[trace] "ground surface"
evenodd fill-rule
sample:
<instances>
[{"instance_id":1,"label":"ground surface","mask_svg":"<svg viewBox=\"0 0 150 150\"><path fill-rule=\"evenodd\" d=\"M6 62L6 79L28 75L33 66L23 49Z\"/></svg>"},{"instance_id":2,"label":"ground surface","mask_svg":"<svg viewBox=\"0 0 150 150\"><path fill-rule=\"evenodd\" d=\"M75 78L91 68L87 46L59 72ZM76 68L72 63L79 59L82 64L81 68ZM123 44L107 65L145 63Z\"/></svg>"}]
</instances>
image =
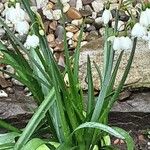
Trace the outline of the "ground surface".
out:
<instances>
[{"instance_id":1,"label":"ground surface","mask_svg":"<svg viewBox=\"0 0 150 150\"><path fill-rule=\"evenodd\" d=\"M110 119L111 125L122 127L126 130L128 130L130 134L134 137L134 140L136 144L136 150L146 150L150 149L150 146L148 149L148 143L149 139L148 139L146 134L146 130L150 128L150 97L150 90L146 90L148 91L141 91L135 92L135 91L126 96L122 96L125 97L120 102L116 104L112 111L110 115ZM20 86L13 86L11 92L7 98L1 98L0 103L0 118L2 118L12 123L17 126L22 127L26 124L27 120L31 117L36 107L36 105L34 101L33 101L31 97L27 96L27 92L24 91L24 87ZM112 141L115 145L117 145L120 150L126 150L125 144L117 139L113 138ZM0 129L0 132L5 131L2 129Z\"/></svg>"}]
</instances>

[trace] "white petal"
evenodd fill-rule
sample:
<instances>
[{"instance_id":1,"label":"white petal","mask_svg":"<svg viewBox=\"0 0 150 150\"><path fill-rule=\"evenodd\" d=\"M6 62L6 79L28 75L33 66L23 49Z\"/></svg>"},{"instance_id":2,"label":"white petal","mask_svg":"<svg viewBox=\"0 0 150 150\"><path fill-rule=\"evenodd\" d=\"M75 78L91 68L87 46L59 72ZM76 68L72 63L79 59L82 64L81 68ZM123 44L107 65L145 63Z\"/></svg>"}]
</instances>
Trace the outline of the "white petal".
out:
<instances>
[{"instance_id":1,"label":"white petal","mask_svg":"<svg viewBox=\"0 0 150 150\"><path fill-rule=\"evenodd\" d=\"M134 38L135 37L141 38L147 34L147 30L146 27L142 26L140 23L136 23L132 29L131 34Z\"/></svg>"},{"instance_id":2,"label":"white petal","mask_svg":"<svg viewBox=\"0 0 150 150\"><path fill-rule=\"evenodd\" d=\"M113 45L113 49L116 50L121 50L121 46L120 39L119 37L115 37L114 40Z\"/></svg>"},{"instance_id":3,"label":"white petal","mask_svg":"<svg viewBox=\"0 0 150 150\"><path fill-rule=\"evenodd\" d=\"M140 21L139 19L140 24L146 27L150 24L149 23L146 11L142 11L140 17Z\"/></svg>"},{"instance_id":4,"label":"white petal","mask_svg":"<svg viewBox=\"0 0 150 150\"><path fill-rule=\"evenodd\" d=\"M27 21L18 21L15 25L15 30L21 35L27 34L29 30L30 27Z\"/></svg>"}]
</instances>

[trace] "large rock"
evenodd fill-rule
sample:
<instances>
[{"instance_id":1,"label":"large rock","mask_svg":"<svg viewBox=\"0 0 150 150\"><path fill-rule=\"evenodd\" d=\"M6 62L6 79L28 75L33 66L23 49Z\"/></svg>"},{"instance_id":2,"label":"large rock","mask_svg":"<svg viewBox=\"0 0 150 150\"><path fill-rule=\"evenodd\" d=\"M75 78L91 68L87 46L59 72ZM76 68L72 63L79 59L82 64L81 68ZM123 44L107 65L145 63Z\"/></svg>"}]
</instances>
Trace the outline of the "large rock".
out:
<instances>
[{"instance_id":1,"label":"large rock","mask_svg":"<svg viewBox=\"0 0 150 150\"><path fill-rule=\"evenodd\" d=\"M126 81L125 86L134 88L145 87L150 87L150 49L149 51L148 46L145 42L139 41L137 42L137 46L134 58L130 72ZM100 67L100 68L102 72L103 60L103 43L102 39L98 38L100 39L94 40L92 41L87 44L81 48L80 57L80 72L79 74L81 82L82 87L86 90L87 89L86 76L86 69L87 55L89 55L91 59L91 62L95 61ZM122 76L130 54L130 51L128 51L124 53L121 64L120 65L118 73L116 80L115 87L120 81ZM94 85L95 89L97 89L99 90L100 81L99 80L98 74L93 64L92 65L92 69ZM116 52L115 57L115 62L117 58L119 53L119 52Z\"/></svg>"}]
</instances>

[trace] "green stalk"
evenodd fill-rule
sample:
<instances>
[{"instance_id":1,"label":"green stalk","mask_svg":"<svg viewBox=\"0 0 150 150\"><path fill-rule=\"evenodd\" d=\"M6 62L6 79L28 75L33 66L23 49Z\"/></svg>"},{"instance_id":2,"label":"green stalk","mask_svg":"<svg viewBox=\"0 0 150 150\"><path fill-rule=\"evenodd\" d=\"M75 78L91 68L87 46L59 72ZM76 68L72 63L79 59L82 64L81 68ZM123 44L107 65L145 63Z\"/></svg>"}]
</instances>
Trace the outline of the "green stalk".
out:
<instances>
[{"instance_id":1,"label":"green stalk","mask_svg":"<svg viewBox=\"0 0 150 150\"><path fill-rule=\"evenodd\" d=\"M27 125L23 132L18 140L15 145L14 150L21 150L21 149L27 142L37 127L38 125L44 117L47 112L52 105L54 101L55 101L54 96L55 93L54 88L52 89L51 90L48 95L45 99L41 104L36 112L30 120Z\"/></svg>"}]
</instances>

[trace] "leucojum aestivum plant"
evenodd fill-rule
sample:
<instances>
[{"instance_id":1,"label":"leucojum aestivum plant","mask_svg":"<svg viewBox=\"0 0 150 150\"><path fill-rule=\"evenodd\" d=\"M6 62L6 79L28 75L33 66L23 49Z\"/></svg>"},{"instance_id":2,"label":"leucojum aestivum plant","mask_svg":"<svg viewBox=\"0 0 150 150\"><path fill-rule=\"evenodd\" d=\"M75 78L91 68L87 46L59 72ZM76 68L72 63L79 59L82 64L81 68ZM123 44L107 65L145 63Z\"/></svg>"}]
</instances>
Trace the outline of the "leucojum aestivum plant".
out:
<instances>
[{"instance_id":1,"label":"leucojum aestivum plant","mask_svg":"<svg viewBox=\"0 0 150 150\"><path fill-rule=\"evenodd\" d=\"M116 149L110 142L110 135L114 136L125 141L128 150L134 150L134 144L133 140L127 132L120 128L108 126L108 116L113 105L122 89L130 69L136 48L136 43L139 38L145 40L150 44L150 35L148 30L150 23L150 6L148 2L143 2L137 10L138 17L134 17L128 8L132 1L121 1L116 11L116 18L112 17L110 3L106 3L102 18L105 27L104 44L104 62L103 69L101 72L97 64L94 64L100 76L101 84L99 96L95 100L92 76L90 56L87 57L87 70L88 92L88 99L86 108L83 107L84 99L78 75L79 73L79 54L83 31L84 31L84 20L82 25L77 47L72 59L70 57L67 43L66 32L64 33L64 39L65 71L61 72L58 65L48 44L46 37L42 20L39 14L36 10L31 10L29 1L25 0L17 1L8 1L9 5L4 13L5 19L0 18L0 23L6 31L8 40L12 46L7 47L1 39L0 44L0 63L11 65L15 70L15 74L12 74L4 70L1 71L13 77L28 87L38 105L37 109L24 129L17 128L0 119L0 126L7 129L8 133L2 134L0 136L0 149L21 150L87 150L110 149ZM114 84L124 51L125 53L127 50L130 54L128 61L121 80L117 87L114 88ZM129 21L125 25L125 32L120 32L122 25L119 19L119 10L126 11L130 17ZM10 21L14 26L14 30L20 35L27 35L24 42L14 35L7 25ZM120 52L117 60L114 64L114 55L116 51ZM62 13L61 17L63 26L65 26L65 15ZM115 25L113 28L108 24L113 20L115 20ZM67 85L64 79L67 73L68 83ZM27 22L26 18L27 14L31 21ZM62 8L60 1L57 1L61 10ZM41 136L45 133L51 136Z\"/></svg>"}]
</instances>

